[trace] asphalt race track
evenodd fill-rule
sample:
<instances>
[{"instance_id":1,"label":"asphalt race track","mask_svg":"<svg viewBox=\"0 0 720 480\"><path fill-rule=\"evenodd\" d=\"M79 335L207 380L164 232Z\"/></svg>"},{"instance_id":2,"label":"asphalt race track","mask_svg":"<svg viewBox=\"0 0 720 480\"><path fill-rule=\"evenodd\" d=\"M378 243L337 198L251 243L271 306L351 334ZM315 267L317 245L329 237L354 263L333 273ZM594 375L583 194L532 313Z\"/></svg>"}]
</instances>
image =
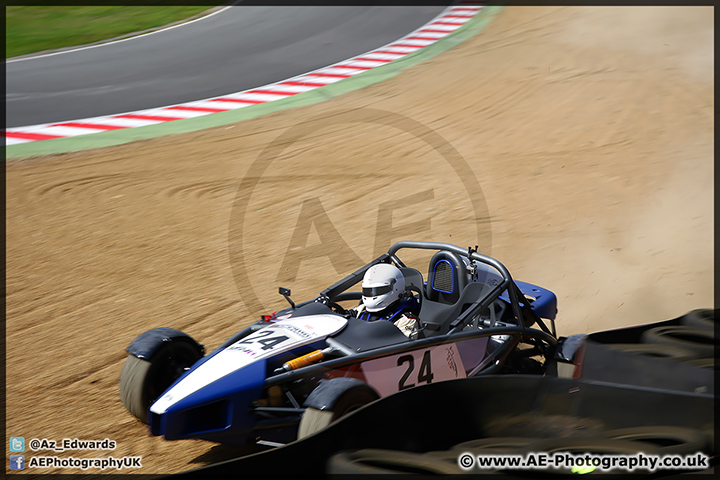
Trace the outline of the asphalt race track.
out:
<instances>
[{"instance_id":1,"label":"asphalt race track","mask_svg":"<svg viewBox=\"0 0 720 480\"><path fill-rule=\"evenodd\" d=\"M480 244L478 227L493 234L479 249L504 263L516 279L542 285L558 294L558 334L584 333L674 318L694 309L713 307L714 95L712 7L506 7L481 33L450 50L382 82L321 103L285 110L236 124L99 149L8 161L6 167L6 309L7 435L27 438L115 440L114 451L24 452L62 457L142 456L142 474L181 472L248 452L198 441L171 442L148 436L147 429L124 410L119 400L118 381L127 345L142 331L157 327L180 328L212 350L249 323L288 304L276 293L279 285L291 288L295 301L307 299L372 258L376 251L400 239L443 241L465 246ZM443 155L420 137L428 128L452 147L468 166L460 172L479 183L487 209L478 213L471 204L475 195ZM44 468L32 473L83 473L76 468ZM237 281L238 265L249 273L245 282Z\"/></svg>"},{"instance_id":2,"label":"asphalt race track","mask_svg":"<svg viewBox=\"0 0 720 480\"><path fill-rule=\"evenodd\" d=\"M13 127L71 120L157 107L218 96L249 89L301 74L372 50L403 36L424 24L443 10L442 6L409 8L397 7L272 7L234 6L205 19L171 29L93 48L72 50L65 53L13 61L6 64L6 127Z\"/></svg>"}]
</instances>

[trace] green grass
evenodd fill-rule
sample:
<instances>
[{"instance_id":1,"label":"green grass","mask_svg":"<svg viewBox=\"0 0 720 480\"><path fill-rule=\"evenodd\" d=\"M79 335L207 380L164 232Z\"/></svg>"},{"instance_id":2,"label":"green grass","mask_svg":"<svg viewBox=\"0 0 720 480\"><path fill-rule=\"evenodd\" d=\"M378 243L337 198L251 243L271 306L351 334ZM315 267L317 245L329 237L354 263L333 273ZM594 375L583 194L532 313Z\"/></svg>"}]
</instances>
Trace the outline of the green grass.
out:
<instances>
[{"instance_id":1,"label":"green grass","mask_svg":"<svg viewBox=\"0 0 720 480\"><path fill-rule=\"evenodd\" d=\"M180 21L209 9L209 6L6 6L6 58L53 49L87 44Z\"/></svg>"}]
</instances>

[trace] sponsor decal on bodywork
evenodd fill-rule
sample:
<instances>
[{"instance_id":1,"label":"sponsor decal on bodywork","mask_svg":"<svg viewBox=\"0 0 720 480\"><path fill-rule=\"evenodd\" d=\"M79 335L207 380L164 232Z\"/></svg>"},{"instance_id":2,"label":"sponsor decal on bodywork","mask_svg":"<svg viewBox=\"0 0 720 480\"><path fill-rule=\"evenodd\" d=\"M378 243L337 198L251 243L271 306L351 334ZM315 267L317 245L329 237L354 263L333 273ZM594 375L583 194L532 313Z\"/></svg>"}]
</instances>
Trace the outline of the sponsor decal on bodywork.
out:
<instances>
[{"instance_id":1,"label":"sponsor decal on bodywork","mask_svg":"<svg viewBox=\"0 0 720 480\"><path fill-rule=\"evenodd\" d=\"M168 408L182 399L217 380L254 362L313 342L334 334L341 330L348 321L344 318L334 315L316 315L297 318L292 318L271 324L237 341L215 355L183 377L150 407L150 411L156 414L163 414ZM307 328L311 323L313 328Z\"/></svg>"}]
</instances>

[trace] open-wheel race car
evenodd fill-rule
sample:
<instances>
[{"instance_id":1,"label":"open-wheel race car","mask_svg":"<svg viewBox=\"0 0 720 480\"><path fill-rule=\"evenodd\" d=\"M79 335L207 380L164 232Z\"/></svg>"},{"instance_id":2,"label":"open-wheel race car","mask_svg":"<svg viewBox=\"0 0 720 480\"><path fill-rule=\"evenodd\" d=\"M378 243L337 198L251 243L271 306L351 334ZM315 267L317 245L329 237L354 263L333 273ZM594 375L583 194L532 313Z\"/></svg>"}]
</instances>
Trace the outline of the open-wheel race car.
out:
<instances>
[{"instance_id":1,"label":"open-wheel race car","mask_svg":"<svg viewBox=\"0 0 720 480\"><path fill-rule=\"evenodd\" d=\"M194 438L240 446L260 440L269 443L285 443L310 435L357 408L401 390L440 381L491 374L516 373L543 374L552 359L557 341L554 320L557 312L555 294L538 286L514 280L503 264L474 250L445 243L404 241L394 244L387 252L321 292L316 298L296 304L291 301L289 289L279 288L291 306L251 324L204 357L204 347L182 331L161 327L143 333L130 344L120 379L120 395L125 408L149 425L151 433L170 440ZM366 321L351 314L344 305L360 302L363 293L357 288L367 270L378 264L392 264L402 272L407 295L417 304L419 331L408 337L390 321ZM421 266L427 273L427 278L416 268L405 265L398 255L401 250L432 256Z\"/></svg>"}]
</instances>

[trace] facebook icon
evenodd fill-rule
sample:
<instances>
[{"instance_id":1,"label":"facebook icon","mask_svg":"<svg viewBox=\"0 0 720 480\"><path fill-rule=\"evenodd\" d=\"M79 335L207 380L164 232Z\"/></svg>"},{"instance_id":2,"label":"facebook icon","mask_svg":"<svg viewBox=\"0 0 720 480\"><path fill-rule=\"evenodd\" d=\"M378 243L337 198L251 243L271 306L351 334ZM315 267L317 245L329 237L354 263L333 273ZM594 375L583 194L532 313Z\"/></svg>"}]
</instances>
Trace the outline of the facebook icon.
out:
<instances>
[{"instance_id":1,"label":"facebook icon","mask_svg":"<svg viewBox=\"0 0 720 480\"><path fill-rule=\"evenodd\" d=\"M13 470L24 470L25 466L25 456L23 455L10 455L10 469Z\"/></svg>"}]
</instances>

